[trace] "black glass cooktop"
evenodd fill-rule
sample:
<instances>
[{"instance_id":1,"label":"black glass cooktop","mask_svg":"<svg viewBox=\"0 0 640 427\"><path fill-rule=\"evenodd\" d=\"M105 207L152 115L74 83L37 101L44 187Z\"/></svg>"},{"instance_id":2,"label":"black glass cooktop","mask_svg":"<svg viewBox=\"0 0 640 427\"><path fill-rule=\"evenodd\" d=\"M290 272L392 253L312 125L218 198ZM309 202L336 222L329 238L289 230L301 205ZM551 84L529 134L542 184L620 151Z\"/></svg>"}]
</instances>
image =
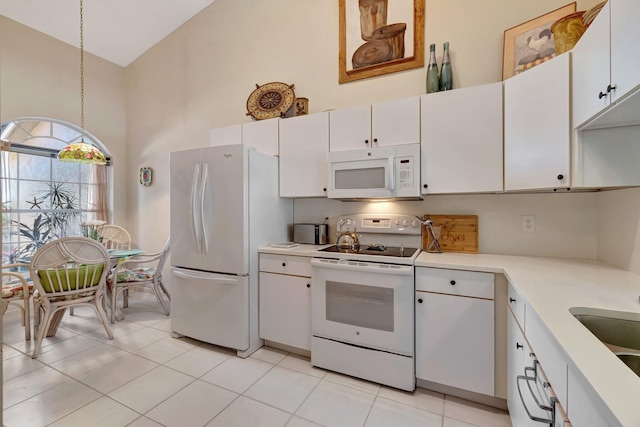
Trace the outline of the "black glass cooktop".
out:
<instances>
[{"instance_id":1,"label":"black glass cooktop","mask_svg":"<svg viewBox=\"0 0 640 427\"><path fill-rule=\"evenodd\" d=\"M338 247L335 245L322 249L319 251L334 253L348 253L366 255L372 255L403 258L411 258L418 250L417 248L389 246L377 244L364 244L354 248L346 248Z\"/></svg>"}]
</instances>

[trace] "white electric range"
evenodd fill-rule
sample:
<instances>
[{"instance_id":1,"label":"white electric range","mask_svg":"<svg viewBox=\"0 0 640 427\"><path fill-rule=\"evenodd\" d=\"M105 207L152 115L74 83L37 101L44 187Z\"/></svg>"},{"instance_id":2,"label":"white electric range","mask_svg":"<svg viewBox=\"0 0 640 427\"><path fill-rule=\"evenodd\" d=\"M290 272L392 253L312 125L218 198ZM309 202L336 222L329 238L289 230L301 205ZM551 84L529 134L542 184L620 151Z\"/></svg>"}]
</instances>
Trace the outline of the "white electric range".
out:
<instances>
[{"instance_id":1,"label":"white electric range","mask_svg":"<svg viewBox=\"0 0 640 427\"><path fill-rule=\"evenodd\" d=\"M338 225L350 218L356 233L367 239L374 235L399 244L361 243L359 247L347 248L330 247L314 252L312 261L312 338L311 361L313 365L409 391L415 390L414 337L414 262L420 252L417 243L421 234L422 221L415 216L394 214L356 214L339 218ZM416 243L416 247L404 246L404 241Z\"/></svg>"}]
</instances>

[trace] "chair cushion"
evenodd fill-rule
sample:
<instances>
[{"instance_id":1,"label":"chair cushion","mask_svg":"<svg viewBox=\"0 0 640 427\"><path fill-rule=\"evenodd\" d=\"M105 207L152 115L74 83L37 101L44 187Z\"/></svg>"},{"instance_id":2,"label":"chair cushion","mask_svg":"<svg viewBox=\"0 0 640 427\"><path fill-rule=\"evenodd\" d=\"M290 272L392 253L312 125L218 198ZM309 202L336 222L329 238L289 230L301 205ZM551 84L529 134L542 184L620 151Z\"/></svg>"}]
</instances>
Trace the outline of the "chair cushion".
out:
<instances>
[{"instance_id":1,"label":"chair cushion","mask_svg":"<svg viewBox=\"0 0 640 427\"><path fill-rule=\"evenodd\" d=\"M122 270L118 272L117 282L139 282L148 281L152 280L156 270L155 268L138 268L134 269Z\"/></svg>"},{"instance_id":2,"label":"chair cushion","mask_svg":"<svg viewBox=\"0 0 640 427\"><path fill-rule=\"evenodd\" d=\"M85 280L94 279L84 287L88 287L93 286L98 284L103 271L104 265L100 264L98 265L82 266L76 269L68 269L69 284L67 281L67 271L63 269L38 270L38 274L41 284L45 291L49 293L55 290L56 292L74 290L76 289L76 283L83 285ZM59 282L56 272L59 272L61 284Z\"/></svg>"},{"instance_id":3,"label":"chair cushion","mask_svg":"<svg viewBox=\"0 0 640 427\"><path fill-rule=\"evenodd\" d=\"M2 298L23 297L23 287L22 282L16 280L6 283L2 285ZM33 282L28 281L29 293L31 294L33 291Z\"/></svg>"}]
</instances>

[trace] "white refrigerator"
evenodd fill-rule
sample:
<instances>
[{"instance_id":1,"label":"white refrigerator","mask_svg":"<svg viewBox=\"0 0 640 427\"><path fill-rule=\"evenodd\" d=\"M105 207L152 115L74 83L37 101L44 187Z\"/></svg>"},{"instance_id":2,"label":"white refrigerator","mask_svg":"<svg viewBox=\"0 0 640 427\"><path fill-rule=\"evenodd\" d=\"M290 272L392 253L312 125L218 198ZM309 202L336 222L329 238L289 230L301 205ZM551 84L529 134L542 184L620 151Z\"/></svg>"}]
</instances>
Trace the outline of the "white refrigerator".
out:
<instances>
[{"instance_id":1,"label":"white refrigerator","mask_svg":"<svg viewBox=\"0 0 640 427\"><path fill-rule=\"evenodd\" d=\"M244 145L227 145L174 152L170 153L170 211L171 255L171 328L173 336L185 336L209 343L235 349L240 357L247 357L262 345L258 329L258 248L273 242L287 241L293 217L292 200L279 198L278 185L278 158L258 152Z\"/></svg>"}]
</instances>

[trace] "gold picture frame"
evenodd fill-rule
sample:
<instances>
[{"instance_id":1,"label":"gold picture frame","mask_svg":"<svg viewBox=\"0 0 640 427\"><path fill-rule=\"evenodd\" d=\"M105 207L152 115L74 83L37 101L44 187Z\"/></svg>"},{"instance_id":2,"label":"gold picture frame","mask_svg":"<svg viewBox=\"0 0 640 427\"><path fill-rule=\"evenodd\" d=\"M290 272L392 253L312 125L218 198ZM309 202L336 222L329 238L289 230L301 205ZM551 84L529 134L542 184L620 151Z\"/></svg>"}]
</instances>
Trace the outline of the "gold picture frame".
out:
<instances>
[{"instance_id":1,"label":"gold picture frame","mask_svg":"<svg viewBox=\"0 0 640 427\"><path fill-rule=\"evenodd\" d=\"M424 65L424 38L425 0L339 0L339 84L425 66Z\"/></svg>"},{"instance_id":2,"label":"gold picture frame","mask_svg":"<svg viewBox=\"0 0 640 427\"><path fill-rule=\"evenodd\" d=\"M515 75L525 71L556 56L553 36L550 30L552 24L564 17L576 12L576 1L550 12L504 31L503 73L501 78L505 80Z\"/></svg>"}]
</instances>

